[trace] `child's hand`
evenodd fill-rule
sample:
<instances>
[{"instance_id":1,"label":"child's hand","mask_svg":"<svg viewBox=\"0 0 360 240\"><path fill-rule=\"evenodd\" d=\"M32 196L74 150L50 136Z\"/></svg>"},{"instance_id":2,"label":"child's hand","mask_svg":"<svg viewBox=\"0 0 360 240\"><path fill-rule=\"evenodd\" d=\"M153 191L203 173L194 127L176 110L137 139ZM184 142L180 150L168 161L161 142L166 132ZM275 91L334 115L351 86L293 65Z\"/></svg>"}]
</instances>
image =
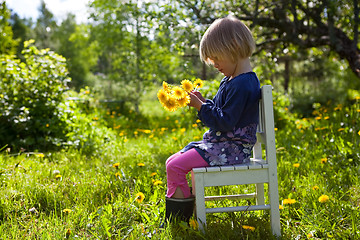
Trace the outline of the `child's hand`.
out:
<instances>
[{"instance_id":1,"label":"child's hand","mask_svg":"<svg viewBox=\"0 0 360 240\"><path fill-rule=\"evenodd\" d=\"M207 101L205 99L199 91L193 90L195 91L190 92L192 93L198 97L202 102L203 102Z\"/></svg>"},{"instance_id":2,"label":"child's hand","mask_svg":"<svg viewBox=\"0 0 360 240\"><path fill-rule=\"evenodd\" d=\"M199 111L200 111L201 106L205 100L200 93L201 92L193 91L189 93L190 99L190 103L187 105L195 108ZM204 101L201 100L203 99Z\"/></svg>"}]
</instances>

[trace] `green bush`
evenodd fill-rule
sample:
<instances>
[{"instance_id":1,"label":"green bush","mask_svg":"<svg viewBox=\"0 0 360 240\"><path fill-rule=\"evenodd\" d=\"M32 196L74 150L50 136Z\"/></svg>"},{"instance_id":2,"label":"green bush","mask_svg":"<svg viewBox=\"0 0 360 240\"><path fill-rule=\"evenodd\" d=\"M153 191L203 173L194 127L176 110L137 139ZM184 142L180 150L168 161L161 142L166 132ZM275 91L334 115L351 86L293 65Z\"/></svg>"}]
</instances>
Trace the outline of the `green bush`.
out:
<instances>
[{"instance_id":1,"label":"green bush","mask_svg":"<svg viewBox=\"0 0 360 240\"><path fill-rule=\"evenodd\" d=\"M23 148L28 150L39 149L50 149L60 144L64 139L67 133L66 123L63 117L64 113L64 109L60 108L59 104L64 101L63 93L68 90L67 85L70 81L66 67L66 63L64 58L53 52L48 49L39 50L33 45L34 41L31 40L24 43L24 62L22 62L14 56L6 55L1 55L0 81L0 146L8 145L14 149L18 149Z\"/></svg>"}]
</instances>

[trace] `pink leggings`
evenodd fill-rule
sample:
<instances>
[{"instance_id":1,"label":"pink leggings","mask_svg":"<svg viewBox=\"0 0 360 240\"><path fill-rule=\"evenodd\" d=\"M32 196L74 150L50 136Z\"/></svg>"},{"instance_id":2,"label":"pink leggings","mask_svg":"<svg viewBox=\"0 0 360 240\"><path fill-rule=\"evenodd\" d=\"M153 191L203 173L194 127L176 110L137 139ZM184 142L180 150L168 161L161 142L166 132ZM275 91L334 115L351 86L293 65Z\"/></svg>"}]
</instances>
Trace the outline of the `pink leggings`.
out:
<instances>
[{"instance_id":1,"label":"pink leggings","mask_svg":"<svg viewBox=\"0 0 360 240\"><path fill-rule=\"evenodd\" d=\"M183 153L179 152L174 154L168 158L166 162L167 182L167 197L171 197L175 192L178 186L182 191L185 198L189 198L191 194L186 177L187 173L191 171L194 167L204 167L209 165L200 155L195 149L191 149Z\"/></svg>"}]
</instances>

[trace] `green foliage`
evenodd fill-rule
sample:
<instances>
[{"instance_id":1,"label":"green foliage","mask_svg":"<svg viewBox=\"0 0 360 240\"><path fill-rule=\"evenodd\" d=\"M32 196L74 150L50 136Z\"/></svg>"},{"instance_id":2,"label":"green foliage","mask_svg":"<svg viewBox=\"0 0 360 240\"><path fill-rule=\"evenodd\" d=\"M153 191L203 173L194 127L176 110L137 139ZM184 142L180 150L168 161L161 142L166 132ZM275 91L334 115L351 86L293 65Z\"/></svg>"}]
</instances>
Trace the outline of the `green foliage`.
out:
<instances>
[{"instance_id":1,"label":"green foliage","mask_svg":"<svg viewBox=\"0 0 360 240\"><path fill-rule=\"evenodd\" d=\"M10 17L10 12L6 5L6 1L2 0L0 3L0 50L0 54L13 54L16 52L16 48L18 44L18 42L17 41L13 39L13 32L11 27L9 23Z\"/></svg>"},{"instance_id":2,"label":"green foliage","mask_svg":"<svg viewBox=\"0 0 360 240\"><path fill-rule=\"evenodd\" d=\"M61 140L65 137L67 129L63 118L64 112L59 106L64 100L63 94L67 89L67 84L70 80L67 76L67 72L65 64L65 59L47 49L39 50L32 45L33 41L30 41L25 44L25 49L23 52L25 62L8 55L1 55L1 69L0 75L2 80L0 83L1 94L0 95L0 108L2 109L0 117L0 145L3 146L7 144L11 147L18 149L22 147L26 149L45 149L60 144Z\"/></svg>"},{"instance_id":3,"label":"green foliage","mask_svg":"<svg viewBox=\"0 0 360 240\"><path fill-rule=\"evenodd\" d=\"M86 88L77 93L68 91L68 109L77 120L73 120L73 139L79 139L79 145L72 145L65 151L31 154L17 154L12 151L7 151L0 155L0 231L3 238L54 238L107 239L197 239L272 239L268 212L208 214L208 228L204 234L183 223L172 225L164 230L157 229L165 214L164 196L166 187L165 159L191 141L199 140L206 129L199 123L194 123L193 112L186 110L172 113L164 111L156 98L156 91L150 91L140 105L141 115L117 103L97 103L94 99L97 95ZM332 239L356 239L360 230L358 224L360 219L359 210L360 184L359 180L360 156L356 149L360 142L360 130L356 123L360 116L360 100L357 96L345 105L331 105L313 104L313 114L307 118L298 118L288 110L289 99L274 91L276 136L281 222L283 239L307 238ZM207 188L207 194L232 194L240 191L249 192L254 190L254 186L246 187L233 187ZM218 207L231 206L232 200L212 203ZM87 154L86 149L91 150L90 144L94 144L96 154ZM320 195L327 195L330 200L319 202ZM140 191L146 197L141 201L136 197ZM286 204L285 199L295 199L294 204ZM254 230L244 229L244 225L254 227ZM105 141L100 140L105 136L109 138ZM211 84L217 85L206 81L205 86Z\"/></svg>"}]
</instances>

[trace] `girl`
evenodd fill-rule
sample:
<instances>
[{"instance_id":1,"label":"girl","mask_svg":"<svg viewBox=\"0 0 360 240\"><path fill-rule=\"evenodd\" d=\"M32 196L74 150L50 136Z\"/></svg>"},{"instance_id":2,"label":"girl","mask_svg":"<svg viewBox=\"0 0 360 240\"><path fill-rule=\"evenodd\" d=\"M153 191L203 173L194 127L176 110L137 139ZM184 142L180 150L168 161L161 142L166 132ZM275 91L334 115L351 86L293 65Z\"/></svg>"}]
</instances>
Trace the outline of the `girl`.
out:
<instances>
[{"instance_id":1,"label":"girl","mask_svg":"<svg viewBox=\"0 0 360 240\"><path fill-rule=\"evenodd\" d=\"M256 130L258 122L258 103L260 96L260 86L259 81L251 66L249 58L254 51L255 43L250 31L241 21L234 17L230 16L212 22L202 38L200 44L200 57L202 61L212 65L224 75L217 93L213 100L206 100L197 90L190 93L191 101L188 105L198 110L198 117L209 129L203 136L203 141L189 143L184 149L168 158L166 162L167 180L166 213L166 219L170 220L170 215L177 215L183 220L188 221L193 211L194 200L187 182L186 175L192 168L219 165L241 164L249 161L252 148L256 141Z\"/></svg>"}]
</instances>

